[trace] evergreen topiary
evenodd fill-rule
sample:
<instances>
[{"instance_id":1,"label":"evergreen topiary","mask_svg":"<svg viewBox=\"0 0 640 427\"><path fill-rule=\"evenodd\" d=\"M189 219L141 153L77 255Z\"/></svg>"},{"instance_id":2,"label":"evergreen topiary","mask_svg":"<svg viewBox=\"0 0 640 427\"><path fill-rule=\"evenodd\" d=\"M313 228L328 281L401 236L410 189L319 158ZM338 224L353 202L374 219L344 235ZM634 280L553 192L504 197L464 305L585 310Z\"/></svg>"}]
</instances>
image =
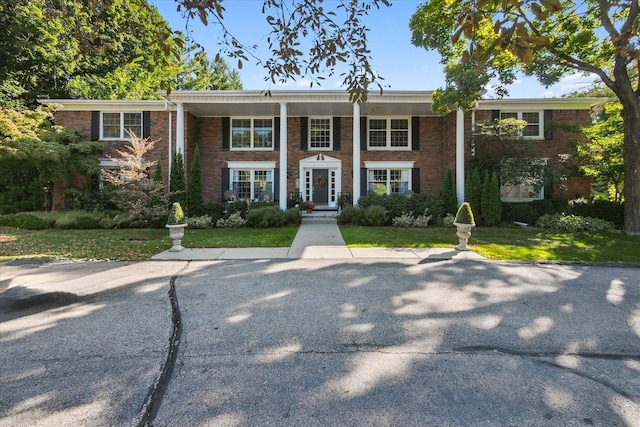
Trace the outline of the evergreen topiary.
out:
<instances>
[{"instance_id":1,"label":"evergreen topiary","mask_svg":"<svg viewBox=\"0 0 640 427\"><path fill-rule=\"evenodd\" d=\"M475 225L475 222L472 210L468 202L464 202L457 211L455 219L455 222L459 224L468 224Z\"/></svg>"},{"instance_id":2,"label":"evergreen topiary","mask_svg":"<svg viewBox=\"0 0 640 427\"><path fill-rule=\"evenodd\" d=\"M161 183L163 183L162 170L160 161L157 161L156 166L153 177L151 178L155 181Z\"/></svg>"},{"instance_id":3,"label":"evergreen topiary","mask_svg":"<svg viewBox=\"0 0 640 427\"><path fill-rule=\"evenodd\" d=\"M482 208L484 223L489 226L492 226L500 224L502 216L502 207L500 199L500 190L496 173L494 172L489 180L487 173L485 176L487 178L483 188L482 201Z\"/></svg>"},{"instance_id":4,"label":"evergreen topiary","mask_svg":"<svg viewBox=\"0 0 640 427\"><path fill-rule=\"evenodd\" d=\"M198 216L202 214L203 206L202 177L202 173L200 163L200 155L198 146L196 146L193 159L190 170L189 176L187 196L187 211L190 216Z\"/></svg>"},{"instance_id":5,"label":"evergreen topiary","mask_svg":"<svg viewBox=\"0 0 640 427\"><path fill-rule=\"evenodd\" d=\"M167 225L177 225L186 223L184 213L181 206L179 202L173 202L172 206L168 216Z\"/></svg>"},{"instance_id":6,"label":"evergreen topiary","mask_svg":"<svg viewBox=\"0 0 640 427\"><path fill-rule=\"evenodd\" d=\"M473 170L467 177L465 192L465 196L466 200L470 205L472 210L475 214L476 218L482 215L481 205L482 193L482 183L478 169L474 168Z\"/></svg>"},{"instance_id":7,"label":"evergreen topiary","mask_svg":"<svg viewBox=\"0 0 640 427\"><path fill-rule=\"evenodd\" d=\"M452 172L448 168L445 174L441 196L443 200L445 211L445 213L449 213L453 214L456 212L458 205L457 197L455 191L452 178Z\"/></svg>"},{"instance_id":8,"label":"evergreen topiary","mask_svg":"<svg viewBox=\"0 0 640 427\"><path fill-rule=\"evenodd\" d=\"M184 164L183 156L181 150L173 154L170 178L170 203L176 202L186 206L186 188Z\"/></svg>"}]
</instances>

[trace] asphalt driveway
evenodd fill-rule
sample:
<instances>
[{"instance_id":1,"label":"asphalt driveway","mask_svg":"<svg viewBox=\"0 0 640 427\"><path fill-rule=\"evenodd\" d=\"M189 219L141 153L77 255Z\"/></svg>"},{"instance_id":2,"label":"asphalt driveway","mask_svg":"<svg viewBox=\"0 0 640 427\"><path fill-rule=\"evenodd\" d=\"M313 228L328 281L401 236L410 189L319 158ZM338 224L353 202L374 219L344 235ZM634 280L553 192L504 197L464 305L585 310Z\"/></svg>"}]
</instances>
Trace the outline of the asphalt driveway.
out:
<instances>
[{"instance_id":1,"label":"asphalt driveway","mask_svg":"<svg viewBox=\"0 0 640 427\"><path fill-rule=\"evenodd\" d=\"M540 265L466 260L353 259L347 260L299 259L121 263L73 263L36 266L0 266L0 319L0 424L10 426L45 425L123 425L258 426L287 426L564 425L640 425L640 268L544 264Z\"/></svg>"}]
</instances>

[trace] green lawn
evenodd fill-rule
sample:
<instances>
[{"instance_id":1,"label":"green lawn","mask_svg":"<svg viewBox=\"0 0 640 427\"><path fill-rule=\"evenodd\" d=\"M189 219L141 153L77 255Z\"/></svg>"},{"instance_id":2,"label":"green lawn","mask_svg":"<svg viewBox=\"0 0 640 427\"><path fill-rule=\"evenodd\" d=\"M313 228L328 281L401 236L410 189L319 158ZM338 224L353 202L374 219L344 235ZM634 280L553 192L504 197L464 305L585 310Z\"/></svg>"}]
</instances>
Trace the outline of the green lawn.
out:
<instances>
[{"instance_id":1,"label":"green lawn","mask_svg":"<svg viewBox=\"0 0 640 427\"><path fill-rule=\"evenodd\" d=\"M490 259L505 260L548 260L640 263L640 237L629 237L620 232L602 233L565 233L527 228L479 227L473 230L469 243L474 251ZM101 259L144 260L171 247L166 229L71 230L53 229L34 231L0 228L0 261L20 257L48 257L56 259ZM454 247L457 241L454 229L446 228L409 229L388 227L373 227L341 226L342 235L349 247ZM286 247L291 245L297 231L297 226L267 229L229 229L187 230L183 242L184 247Z\"/></svg>"},{"instance_id":2,"label":"green lawn","mask_svg":"<svg viewBox=\"0 0 640 427\"><path fill-rule=\"evenodd\" d=\"M102 259L143 260L170 248L171 242L166 229L65 230L51 229L36 231L20 230L9 228L0 228L0 261L20 257L44 257L76 259ZM229 229L187 230L182 244L186 247L196 248L203 247L283 247L290 246L297 231L297 227L283 227L264 230L243 228L237 229Z\"/></svg>"},{"instance_id":3,"label":"green lawn","mask_svg":"<svg viewBox=\"0 0 640 427\"><path fill-rule=\"evenodd\" d=\"M568 233L531 228L511 227L479 227L472 230L472 235L468 242L472 250L485 257L498 260L528 260L583 261L640 263L640 237L630 237L620 232L592 233L585 232L577 233ZM341 232L348 246L355 247L453 247L458 243L454 229L446 228L406 229L402 228L342 226Z\"/></svg>"}]
</instances>

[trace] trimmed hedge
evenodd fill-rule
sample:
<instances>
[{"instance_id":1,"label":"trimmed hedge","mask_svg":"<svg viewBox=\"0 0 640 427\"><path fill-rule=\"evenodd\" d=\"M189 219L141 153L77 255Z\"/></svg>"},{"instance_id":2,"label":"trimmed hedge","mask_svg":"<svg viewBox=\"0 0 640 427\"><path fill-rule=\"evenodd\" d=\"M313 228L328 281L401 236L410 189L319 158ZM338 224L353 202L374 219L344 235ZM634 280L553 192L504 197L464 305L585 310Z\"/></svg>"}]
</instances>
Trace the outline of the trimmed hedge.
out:
<instances>
[{"instance_id":1,"label":"trimmed hedge","mask_svg":"<svg viewBox=\"0 0 640 427\"><path fill-rule=\"evenodd\" d=\"M49 223L45 220L38 217L34 215L23 213L19 213L17 214L12 214L4 215L0 216L0 226L2 226L32 230L40 230L49 228Z\"/></svg>"}]
</instances>

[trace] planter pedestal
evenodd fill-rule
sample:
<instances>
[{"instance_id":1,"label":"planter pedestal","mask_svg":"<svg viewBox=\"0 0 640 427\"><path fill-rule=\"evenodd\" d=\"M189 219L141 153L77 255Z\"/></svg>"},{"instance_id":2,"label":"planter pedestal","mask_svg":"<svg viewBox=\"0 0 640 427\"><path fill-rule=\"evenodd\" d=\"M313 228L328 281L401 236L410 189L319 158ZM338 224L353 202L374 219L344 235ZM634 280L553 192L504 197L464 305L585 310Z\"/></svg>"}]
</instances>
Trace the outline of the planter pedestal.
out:
<instances>
[{"instance_id":1,"label":"planter pedestal","mask_svg":"<svg viewBox=\"0 0 640 427\"><path fill-rule=\"evenodd\" d=\"M472 224L463 224L455 222L453 224L456 226L457 230L456 234L459 239L459 244L455 248L456 250L463 251L469 251L472 249L468 245L468 240L471 235L471 229L476 225Z\"/></svg>"},{"instance_id":2,"label":"planter pedestal","mask_svg":"<svg viewBox=\"0 0 640 427\"><path fill-rule=\"evenodd\" d=\"M181 245L181 241L184 236L184 230L187 224L183 224L169 225L164 226L169 229L169 236L172 240L173 246L168 250L171 252L180 252L185 248Z\"/></svg>"}]
</instances>

